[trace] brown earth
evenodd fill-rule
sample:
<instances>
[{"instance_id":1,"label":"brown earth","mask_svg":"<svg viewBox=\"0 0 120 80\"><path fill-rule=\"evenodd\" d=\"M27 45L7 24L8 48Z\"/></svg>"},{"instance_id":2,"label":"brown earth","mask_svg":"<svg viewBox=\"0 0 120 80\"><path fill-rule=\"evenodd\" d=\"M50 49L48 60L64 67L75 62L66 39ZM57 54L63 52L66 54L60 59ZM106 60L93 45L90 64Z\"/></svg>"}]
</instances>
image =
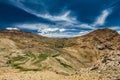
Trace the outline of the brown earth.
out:
<instances>
[{"instance_id":1,"label":"brown earth","mask_svg":"<svg viewBox=\"0 0 120 80\"><path fill-rule=\"evenodd\" d=\"M15 30L4 30L0 31L0 80L115 80L119 80L120 68L119 52L120 48L120 36L116 31L108 29L98 29L86 35L80 36L81 37L69 38L49 38L27 32ZM110 75L113 75L111 79L110 79Z\"/></svg>"}]
</instances>

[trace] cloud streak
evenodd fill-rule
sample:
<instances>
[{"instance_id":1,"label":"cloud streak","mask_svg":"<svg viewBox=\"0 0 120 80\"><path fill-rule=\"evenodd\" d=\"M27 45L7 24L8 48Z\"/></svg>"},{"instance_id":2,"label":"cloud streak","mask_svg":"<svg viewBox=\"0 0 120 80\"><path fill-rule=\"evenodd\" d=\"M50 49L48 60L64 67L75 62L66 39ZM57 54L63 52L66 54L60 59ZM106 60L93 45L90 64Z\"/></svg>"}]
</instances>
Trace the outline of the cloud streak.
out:
<instances>
[{"instance_id":1,"label":"cloud streak","mask_svg":"<svg viewBox=\"0 0 120 80\"><path fill-rule=\"evenodd\" d=\"M7 27L6 30L20 30L17 28Z\"/></svg>"},{"instance_id":2,"label":"cloud streak","mask_svg":"<svg viewBox=\"0 0 120 80\"><path fill-rule=\"evenodd\" d=\"M92 25L96 27L96 26L100 26L104 25L108 16L110 15L111 11L112 10L106 9L108 10L103 10L101 15L97 17L96 21L92 24Z\"/></svg>"},{"instance_id":3,"label":"cloud streak","mask_svg":"<svg viewBox=\"0 0 120 80\"><path fill-rule=\"evenodd\" d=\"M71 11L70 13L70 11L66 11L66 12L63 13L65 14L55 16L49 15L51 14L47 14L43 15L39 14L37 16L47 19L51 20L52 21L62 21L69 22L73 23L77 21L76 18L70 16Z\"/></svg>"},{"instance_id":4,"label":"cloud streak","mask_svg":"<svg viewBox=\"0 0 120 80\"><path fill-rule=\"evenodd\" d=\"M70 10L66 10L64 11L63 9L63 12L59 13L56 15L51 15L47 10L43 10L46 12L42 13L42 11L38 12L35 11L27 7L22 3L21 2L20 0L15 1L17 0L9 0L9 4L11 4L25 11L38 17L39 17L53 21L59 21L57 22L62 21L73 23L76 23L77 21L74 15L74 17L71 16L71 11ZM25 0L23 0L23 1L24 1Z\"/></svg>"}]
</instances>

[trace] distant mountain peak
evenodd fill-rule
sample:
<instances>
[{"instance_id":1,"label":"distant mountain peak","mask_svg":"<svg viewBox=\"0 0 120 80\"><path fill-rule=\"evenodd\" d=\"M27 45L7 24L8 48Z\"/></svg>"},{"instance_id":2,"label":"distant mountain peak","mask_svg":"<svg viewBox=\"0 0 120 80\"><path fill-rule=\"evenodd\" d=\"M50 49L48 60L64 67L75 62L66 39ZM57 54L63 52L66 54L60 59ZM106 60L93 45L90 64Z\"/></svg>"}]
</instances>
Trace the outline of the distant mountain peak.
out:
<instances>
[{"instance_id":1,"label":"distant mountain peak","mask_svg":"<svg viewBox=\"0 0 120 80\"><path fill-rule=\"evenodd\" d=\"M91 33L84 35L86 36L90 36L88 37L92 36L91 37L103 38L104 39L113 37L118 36L119 36L119 33L117 31L110 29L104 28L106 29L98 29L92 32L89 32Z\"/></svg>"},{"instance_id":2,"label":"distant mountain peak","mask_svg":"<svg viewBox=\"0 0 120 80\"><path fill-rule=\"evenodd\" d=\"M118 32L117 31L110 29L107 28L103 29L98 29L90 33L91 34L118 34Z\"/></svg>"}]
</instances>

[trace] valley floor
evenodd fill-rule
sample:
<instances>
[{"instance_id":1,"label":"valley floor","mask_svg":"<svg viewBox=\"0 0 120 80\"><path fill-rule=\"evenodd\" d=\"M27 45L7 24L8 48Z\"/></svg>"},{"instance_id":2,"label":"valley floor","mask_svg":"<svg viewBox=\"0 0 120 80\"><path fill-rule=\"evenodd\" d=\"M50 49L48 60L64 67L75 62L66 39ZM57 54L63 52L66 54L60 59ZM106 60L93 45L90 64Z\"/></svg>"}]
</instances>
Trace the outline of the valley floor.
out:
<instances>
[{"instance_id":1,"label":"valley floor","mask_svg":"<svg viewBox=\"0 0 120 80\"><path fill-rule=\"evenodd\" d=\"M99 80L100 76L100 75L95 73L89 74L76 75L70 76L65 76L58 74L57 74L53 72L48 71L44 71L42 72L13 72L7 73L0 75L0 80Z\"/></svg>"},{"instance_id":2,"label":"valley floor","mask_svg":"<svg viewBox=\"0 0 120 80\"><path fill-rule=\"evenodd\" d=\"M113 75L109 74L110 73L106 74L108 73L102 73L95 71L91 71L89 72L88 70L84 69L78 74L79 73L73 74L75 75L66 76L58 74L54 72L48 71L44 71L38 72L40 71L34 72L32 71L28 72L30 71L26 72L19 72L19 70L10 70L6 71L8 70L2 70L1 68L0 72L1 70L0 75L0 80L118 80L120 79L120 75L117 75L115 73L111 74ZM114 74L115 74L114 76L113 74Z\"/></svg>"}]
</instances>

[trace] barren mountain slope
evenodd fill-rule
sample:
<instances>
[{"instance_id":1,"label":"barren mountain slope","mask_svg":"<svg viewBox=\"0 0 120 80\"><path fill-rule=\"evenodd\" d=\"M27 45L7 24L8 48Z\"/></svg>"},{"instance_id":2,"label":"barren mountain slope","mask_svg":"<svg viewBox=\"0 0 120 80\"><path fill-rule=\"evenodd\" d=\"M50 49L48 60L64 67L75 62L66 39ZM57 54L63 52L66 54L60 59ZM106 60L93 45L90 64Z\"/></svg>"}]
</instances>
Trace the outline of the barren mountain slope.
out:
<instances>
[{"instance_id":1,"label":"barren mountain slope","mask_svg":"<svg viewBox=\"0 0 120 80\"><path fill-rule=\"evenodd\" d=\"M93 66L86 68L82 68L74 74L68 76L62 75L59 74L54 72L48 71L44 70L46 71L36 71L38 72L32 71L26 71L28 72L24 71L24 73L22 70L22 72L16 69L5 69L7 68L0 69L0 80L119 80L120 78L120 51L111 51L113 52L109 52L109 54L104 54L101 59L96 62Z\"/></svg>"},{"instance_id":2,"label":"barren mountain slope","mask_svg":"<svg viewBox=\"0 0 120 80\"><path fill-rule=\"evenodd\" d=\"M115 50L120 50L120 36L116 31L108 29L101 29L94 31L86 35L74 38L66 38L62 39L58 38L48 38L40 36L35 34L22 31L14 30L8 30L0 31L0 67L3 68L8 68L19 69L23 71L37 71L46 70L53 71L57 73L64 74L62 75L74 74L74 73L82 68L86 68L89 67L94 64L97 60L101 59L102 55L106 54L110 54L108 53Z\"/></svg>"}]
</instances>

